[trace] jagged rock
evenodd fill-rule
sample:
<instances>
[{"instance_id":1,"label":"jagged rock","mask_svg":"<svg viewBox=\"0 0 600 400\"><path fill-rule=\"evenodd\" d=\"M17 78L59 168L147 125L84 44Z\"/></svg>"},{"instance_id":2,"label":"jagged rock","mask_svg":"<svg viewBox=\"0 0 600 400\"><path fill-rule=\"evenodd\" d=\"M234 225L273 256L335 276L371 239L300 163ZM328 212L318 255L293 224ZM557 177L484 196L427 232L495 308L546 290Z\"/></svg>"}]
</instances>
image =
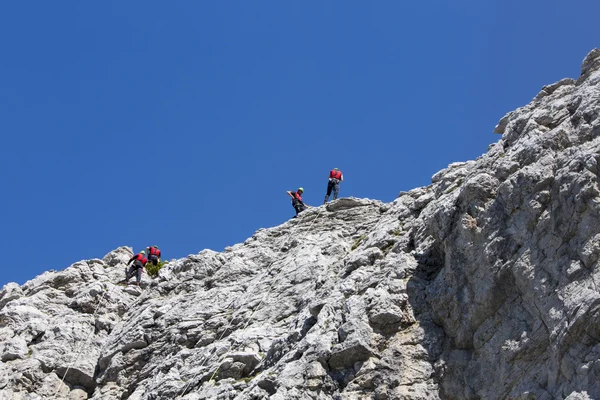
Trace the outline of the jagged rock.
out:
<instances>
[{"instance_id":1,"label":"jagged rock","mask_svg":"<svg viewBox=\"0 0 600 400\"><path fill-rule=\"evenodd\" d=\"M577 82L579 84L583 83L583 81L587 79L592 73L600 69L600 49L594 49L587 55L582 63L581 70L581 74Z\"/></svg>"},{"instance_id":2,"label":"jagged rock","mask_svg":"<svg viewBox=\"0 0 600 400\"><path fill-rule=\"evenodd\" d=\"M247 377L250 373L260 363L261 359L257 354L248 352L236 352L231 354L226 358L224 359L219 368L219 378L229 378L240 379L243 377Z\"/></svg>"},{"instance_id":3,"label":"jagged rock","mask_svg":"<svg viewBox=\"0 0 600 400\"><path fill-rule=\"evenodd\" d=\"M102 259L103 262L112 267L114 267L120 264L126 264L133 255L133 251L131 247L122 246L117 249L112 251L105 255Z\"/></svg>"},{"instance_id":4,"label":"jagged rock","mask_svg":"<svg viewBox=\"0 0 600 400\"><path fill-rule=\"evenodd\" d=\"M346 369L354 366L358 362L366 361L372 356L374 355L374 351L366 344L362 341L356 339L346 341L333 347L331 356L328 361L330 368L335 369Z\"/></svg>"},{"instance_id":5,"label":"jagged rock","mask_svg":"<svg viewBox=\"0 0 600 400\"><path fill-rule=\"evenodd\" d=\"M28 349L27 344L24 338L20 337L16 337L11 339L4 341L0 344L0 359L4 362L14 360L20 358L24 358L28 353Z\"/></svg>"},{"instance_id":6,"label":"jagged rock","mask_svg":"<svg viewBox=\"0 0 600 400\"><path fill-rule=\"evenodd\" d=\"M118 285L132 250L124 246L99 259L81 261L59 272L47 272L21 286L8 283L0 293L0 399L199 399L274 400L445 399L600 399L600 268L600 166L600 51L594 50L584 60L581 77L546 85L531 103L505 115L494 130L503 137L477 160L453 164L433 175L431 185L402 193L390 205L369 199L345 198L303 212L300 217L273 228L258 230L251 238L220 253L208 250L168 263L154 281L145 276L140 287Z\"/></svg>"}]
</instances>

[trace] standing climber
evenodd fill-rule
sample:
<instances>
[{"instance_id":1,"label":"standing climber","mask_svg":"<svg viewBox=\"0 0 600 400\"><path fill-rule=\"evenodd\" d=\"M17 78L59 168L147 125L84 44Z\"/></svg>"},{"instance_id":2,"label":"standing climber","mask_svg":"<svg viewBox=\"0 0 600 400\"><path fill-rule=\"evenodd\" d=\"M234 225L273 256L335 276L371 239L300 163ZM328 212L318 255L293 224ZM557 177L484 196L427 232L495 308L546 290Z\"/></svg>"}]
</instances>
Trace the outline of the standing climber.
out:
<instances>
[{"instance_id":1,"label":"standing climber","mask_svg":"<svg viewBox=\"0 0 600 400\"><path fill-rule=\"evenodd\" d=\"M324 204L327 203L333 189L334 195L333 200L337 200L339 189L339 185L343 180L343 174L338 168L334 168L334 169L330 171L329 176L327 188L327 192L325 197Z\"/></svg>"},{"instance_id":2,"label":"standing climber","mask_svg":"<svg viewBox=\"0 0 600 400\"><path fill-rule=\"evenodd\" d=\"M302 197L304 190L301 186L297 191L293 192L294 191L289 191L285 192L292 198L292 205L294 208L296 212L296 214L293 218L297 217L300 212L304 211L307 207L308 206L304 204Z\"/></svg>"},{"instance_id":3,"label":"standing climber","mask_svg":"<svg viewBox=\"0 0 600 400\"><path fill-rule=\"evenodd\" d=\"M148 261L152 263L153 265L157 266L160 260L161 256L161 252L158 247L159 246L153 245L155 246L149 247L146 250L148 254Z\"/></svg>"},{"instance_id":4,"label":"standing climber","mask_svg":"<svg viewBox=\"0 0 600 400\"><path fill-rule=\"evenodd\" d=\"M128 261L127 265L133 262L132 266L127 270L126 268L126 277L123 283L128 283L129 279L135 275L136 277L136 285L140 286L139 285L141 280L142 274L143 269L148 261L145 255L145 251L143 249L139 254L135 255Z\"/></svg>"}]
</instances>

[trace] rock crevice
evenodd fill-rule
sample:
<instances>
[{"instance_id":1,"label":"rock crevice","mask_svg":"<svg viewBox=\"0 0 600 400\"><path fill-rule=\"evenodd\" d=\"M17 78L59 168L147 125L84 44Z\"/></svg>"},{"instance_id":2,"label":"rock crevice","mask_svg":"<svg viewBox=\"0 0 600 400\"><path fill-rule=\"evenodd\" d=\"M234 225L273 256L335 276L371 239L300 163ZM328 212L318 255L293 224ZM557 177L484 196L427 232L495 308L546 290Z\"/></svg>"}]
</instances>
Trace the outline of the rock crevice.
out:
<instances>
[{"instance_id":1,"label":"rock crevice","mask_svg":"<svg viewBox=\"0 0 600 400\"><path fill-rule=\"evenodd\" d=\"M404 192L389 205L369 199L343 198L303 213L299 217L276 227L257 231L251 238L220 253L208 250L168 263L156 280L146 280L141 288L117 286L132 250L124 246L99 259L78 262L63 270L47 272L21 286L10 283L0 293L0 398L13 399L235 399L239 400L480 399L600 399L600 269L600 167L600 51L594 50L584 59L580 77L546 85L530 104L504 115L495 130L502 138L477 160L453 164L433 176L431 185Z\"/></svg>"}]
</instances>

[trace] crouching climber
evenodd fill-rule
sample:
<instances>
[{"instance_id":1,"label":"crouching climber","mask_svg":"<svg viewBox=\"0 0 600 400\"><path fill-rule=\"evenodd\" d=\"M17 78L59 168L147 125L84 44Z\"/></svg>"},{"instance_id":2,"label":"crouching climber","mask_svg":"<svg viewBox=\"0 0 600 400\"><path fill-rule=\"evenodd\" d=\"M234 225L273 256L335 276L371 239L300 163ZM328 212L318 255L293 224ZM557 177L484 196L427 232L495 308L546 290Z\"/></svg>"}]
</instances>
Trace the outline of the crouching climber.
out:
<instances>
[{"instance_id":1,"label":"crouching climber","mask_svg":"<svg viewBox=\"0 0 600 400\"><path fill-rule=\"evenodd\" d=\"M289 191L285 192L292 198L292 205L296 211L296 215L292 218L296 218L300 212L304 211L308 206L303 202L302 195L304 191L304 190L301 186L297 191L293 192L294 191Z\"/></svg>"},{"instance_id":2,"label":"crouching climber","mask_svg":"<svg viewBox=\"0 0 600 400\"><path fill-rule=\"evenodd\" d=\"M326 195L325 197L324 204L327 203L333 189L334 195L333 199L336 200L338 196L340 182L344 181L343 180L343 174L338 168L334 168L334 169L330 171L329 176Z\"/></svg>"},{"instance_id":3,"label":"crouching climber","mask_svg":"<svg viewBox=\"0 0 600 400\"><path fill-rule=\"evenodd\" d=\"M143 270L148 261L145 255L145 251L143 250L138 254L133 256L127 263L127 265L133 263L126 272L126 277L123 283L128 283L129 279L135 275L136 277L136 285L140 286L139 285L141 280Z\"/></svg>"},{"instance_id":4,"label":"crouching climber","mask_svg":"<svg viewBox=\"0 0 600 400\"><path fill-rule=\"evenodd\" d=\"M157 266L159 263L161 256L161 252L158 247L159 246L153 245L155 246L149 247L146 249L148 256L148 261L154 265Z\"/></svg>"}]
</instances>

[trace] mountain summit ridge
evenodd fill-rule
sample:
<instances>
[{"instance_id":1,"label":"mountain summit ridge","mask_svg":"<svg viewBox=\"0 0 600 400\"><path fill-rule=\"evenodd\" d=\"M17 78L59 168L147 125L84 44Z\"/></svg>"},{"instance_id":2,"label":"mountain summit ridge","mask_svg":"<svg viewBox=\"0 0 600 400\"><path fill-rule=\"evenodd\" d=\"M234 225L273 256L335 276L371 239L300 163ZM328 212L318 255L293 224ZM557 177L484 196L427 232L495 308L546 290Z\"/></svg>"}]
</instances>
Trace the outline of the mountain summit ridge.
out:
<instances>
[{"instance_id":1,"label":"mountain summit ridge","mask_svg":"<svg viewBox=\"0 0 600 400\"><path fill-rule=\"evenodd\" d=\"M600 186L598 181L600 154L600 50L594 49L583 61L580 77L545 86L530 103L505 115L494 128L503 137L478 159L454 164L432 176L432 184L402 193L390 204L368 199L344 198L303 212L299 217L272 228L258 230L251 238L220 253L208 250L169 263L154 281L144 276L144 288L117 286L132 249L123 246L100 259L80 261L61 271L46 272L21 286L10 282L0 293L0 397L8 399L268 399L281 400L378 399L600 399L600 270Z\"/></svg>"}]
</instances>

